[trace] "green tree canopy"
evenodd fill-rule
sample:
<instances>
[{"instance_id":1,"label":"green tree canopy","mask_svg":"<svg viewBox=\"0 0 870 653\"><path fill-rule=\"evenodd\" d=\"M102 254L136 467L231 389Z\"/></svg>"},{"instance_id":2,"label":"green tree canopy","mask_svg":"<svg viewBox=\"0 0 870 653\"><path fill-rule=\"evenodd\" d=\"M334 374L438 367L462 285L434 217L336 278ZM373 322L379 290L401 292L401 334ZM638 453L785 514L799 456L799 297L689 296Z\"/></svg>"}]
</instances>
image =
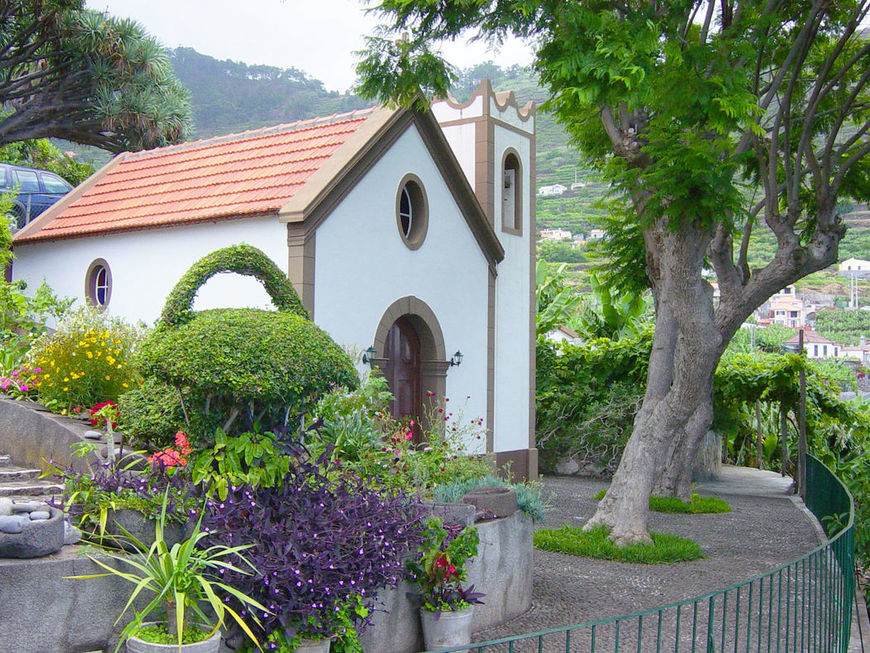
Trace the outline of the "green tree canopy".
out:
<instances>
[{"instance_id":1,"label":"green tree canopy","mask_svg":"<svg viewBox=\"0 0 870 653\"><path fill-rule=\"evenodd\" d=\"M157 41L132 20L120 19L83 8L83 0L8 0L0 4L0 124L0 145L33 138L56 137L116 152L161 146L182 140L188 127L190 112L188 93L174 75L167 55Z\"/></svg>"}]
</instances>

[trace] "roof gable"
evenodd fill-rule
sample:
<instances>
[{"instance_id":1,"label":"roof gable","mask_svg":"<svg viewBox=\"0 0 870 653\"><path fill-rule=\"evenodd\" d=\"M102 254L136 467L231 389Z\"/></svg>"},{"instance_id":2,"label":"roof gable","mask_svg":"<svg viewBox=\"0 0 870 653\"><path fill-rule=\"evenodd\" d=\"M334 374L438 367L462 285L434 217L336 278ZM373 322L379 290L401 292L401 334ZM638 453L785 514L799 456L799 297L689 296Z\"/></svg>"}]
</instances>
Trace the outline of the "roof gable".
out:
<instances>
[{"instance_id":1,"label":"roof gable","mask_svg":"<svg viewBox=\"0 0 870 653\"><path fill-rule=\"evenodd\" d=\"M307 181L369 118L376 110L368 109L354 112L133 153L123 153L16 235L15 244L225 219L274 214L305 185Z\"/></svg>"},{"instance_id":2,"label":"roof gable","mask_svg":"<svg viewBox=\"0 0 870 653\"><path fill-rule=\"evenodd\" d=\"M486 216L453 151L431 111L400 109L393 111L381 109L333 155L331 160L314 174L304 188L287 202L279 213L281 221L295 223L305 222L307 232L314 230L365 174L410 127L416 127L428 151L490 266L495 267L504 257L504 250Z\"/></svg>"}]
</instances>

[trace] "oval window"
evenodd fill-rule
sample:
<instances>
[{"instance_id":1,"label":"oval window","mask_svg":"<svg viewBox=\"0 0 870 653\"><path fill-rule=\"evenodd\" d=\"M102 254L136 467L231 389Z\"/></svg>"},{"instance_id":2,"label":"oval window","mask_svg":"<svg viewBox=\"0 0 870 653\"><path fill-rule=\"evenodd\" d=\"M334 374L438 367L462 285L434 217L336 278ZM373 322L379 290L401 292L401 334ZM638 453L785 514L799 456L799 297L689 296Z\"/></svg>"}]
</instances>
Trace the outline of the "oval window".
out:
<instances>
[{"instance_id":1,"label":"oval window","mask_svg":"<svg viewBox=\"0 0 870 653\"><path fill-rule=\"evenodd\" d=\"M410 174L405 176L399 186L399 190L396 200L396 217L398 230L405 245L414 250L421 246L425 238L428 227L428 210L427 199L420 178Z\"/></svg>"},{"instance_id":2,"label":"oval window","mask_svg":"<svg viewBox=\"0 0 870 653\"><path fill-rule=\"evenodd\" d=\"M103 309L108 305L111 296L112 284L111 272L109 267L105 260L101 259L97 259L91 263L86 275L85 286L85 295L89 304L97 308Z\"/></svg>"}]
</instances>

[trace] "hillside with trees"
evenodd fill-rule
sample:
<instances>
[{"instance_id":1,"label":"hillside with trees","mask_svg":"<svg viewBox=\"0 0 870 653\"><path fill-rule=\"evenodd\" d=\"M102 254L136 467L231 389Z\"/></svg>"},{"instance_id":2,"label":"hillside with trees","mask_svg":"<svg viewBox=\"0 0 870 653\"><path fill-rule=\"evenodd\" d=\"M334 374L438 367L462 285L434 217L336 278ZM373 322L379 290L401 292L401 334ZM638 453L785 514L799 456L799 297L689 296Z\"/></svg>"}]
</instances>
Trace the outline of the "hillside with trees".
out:
<instances>
[{"instance_id":1,"label":"hillside with trees","mask_svg":"<svg viewBox=\"0 0 870 653\"><path fill-rule=\"evenodd\" d=\"M173 67L177 76L191 93L193 109L193 133L196 138L203 138L348 111L369 106L372 104L353 95L327 91L321 81L311 78L304 71L294 68L283 69L264 65L249 65L228 60L220 61L186 47L180 47L170 52Z\"/></svg>"}]
</instances>

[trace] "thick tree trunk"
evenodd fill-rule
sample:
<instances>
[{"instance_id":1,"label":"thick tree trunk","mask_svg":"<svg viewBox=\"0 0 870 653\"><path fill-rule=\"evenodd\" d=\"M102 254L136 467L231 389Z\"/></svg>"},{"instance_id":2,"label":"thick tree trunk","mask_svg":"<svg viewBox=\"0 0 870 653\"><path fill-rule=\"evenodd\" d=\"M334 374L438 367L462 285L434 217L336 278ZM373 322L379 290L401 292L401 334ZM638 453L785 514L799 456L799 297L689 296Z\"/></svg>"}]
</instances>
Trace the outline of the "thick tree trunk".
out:
<instances>
[{"instance_id":1,"label":"thick tree trunk","mask_svg":"<svg viewBox=\"0 0 870 653\"><path fill-rule=\"evenodd\" d=\"M647 529L648 501L653 488L670 456L683 463L683 447L674 448L674 442L684 437L687 444L696 446L713 417L709 406L713 373L720 354L721 336L714 323L711 287L701 279L701 268L710 233L704 229L671 230L662 220L645 233L648 242L655 242L647 251L657 253L658 258L649 265L659 273L655 290L657 319L644 402L635 420L634 429L607 494L584 529L605 526L610 532L610 538L619 545L650 541Z\"/></svg>"},{"instance_id":2,"label":"thick tree trunk","mask_svg":"<svg viewBox=\"0 0 870 653\"><path fill-rule=\"evenodd\" d=\"M699 445L706 434L713 417L712 390L712 377L711 375L710 393L703 398L688 421L684 429L675 440L675 445L671 449L670 457L654 488L653 493L662 496L673 496L685 501L689 501L691 497L692 476L695 460Z\"/></svg>"}]
</instances>

